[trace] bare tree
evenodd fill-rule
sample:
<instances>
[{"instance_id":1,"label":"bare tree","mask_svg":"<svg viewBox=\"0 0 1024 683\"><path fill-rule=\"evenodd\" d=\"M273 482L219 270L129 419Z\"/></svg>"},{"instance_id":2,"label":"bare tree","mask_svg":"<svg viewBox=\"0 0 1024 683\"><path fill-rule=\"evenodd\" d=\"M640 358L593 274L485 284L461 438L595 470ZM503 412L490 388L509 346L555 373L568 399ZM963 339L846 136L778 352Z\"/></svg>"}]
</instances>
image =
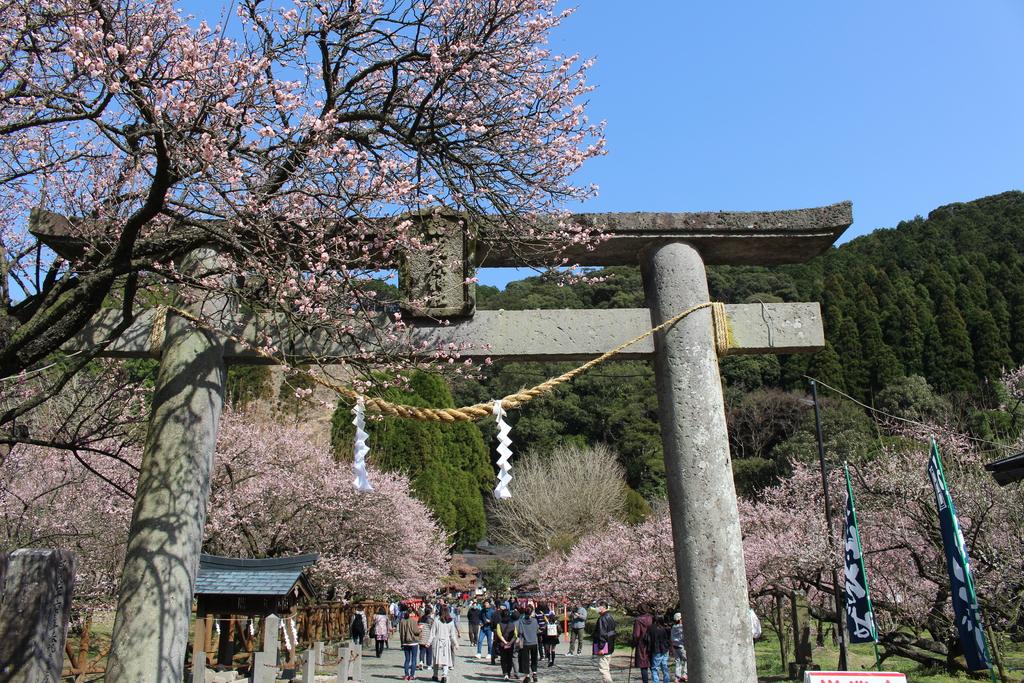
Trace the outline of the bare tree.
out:
<instances>
[{"instance_id":1,"label":"bare tree","mask_svg":"<svg viewBox=\"0 0 1024 683\"><path fill-rule=\"evenodd\" d=\"M586 447L562 446L549 453L531 452L515 464L510 488L513 496L509 499L493 501L490 509L494 539L540 556L556 550L567 551L581 538L591 532L605 527L610 521L623 520L626 501L626 487L623 470L614 451L605 444Z\"/></svg>"}]
</instances>

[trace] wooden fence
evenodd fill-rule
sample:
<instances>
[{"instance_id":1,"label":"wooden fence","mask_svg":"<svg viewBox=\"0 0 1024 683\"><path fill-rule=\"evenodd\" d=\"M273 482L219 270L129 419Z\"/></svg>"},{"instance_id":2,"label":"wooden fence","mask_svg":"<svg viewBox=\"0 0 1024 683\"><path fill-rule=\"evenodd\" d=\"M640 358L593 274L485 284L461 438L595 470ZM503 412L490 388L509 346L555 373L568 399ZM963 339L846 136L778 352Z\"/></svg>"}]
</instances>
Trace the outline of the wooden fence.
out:
<instances>
[{"instance_id":1,"label":"wooden fence","mask_svg":"<svg viewBox=\"0 0 1024 683\"><path fill-rule=\"evenodd\" d=\"M109 629L97 622L103 622L108 628L113 614L90 611L85 612L69 632L65 652L65 666L62 674L63 680L81 683L100 679L105 672L106 658L110 648ZM278 615L285 619L291 619L297 636L297 643L293 643L289 651L289 661L294 660L294 652L310 648L314 642L337 642L345 640L356 604L336 601L300 606L293 613ZM206 665L211 668L225 663L216 660L221 638L232 637L236 643L236 652L229 666L244 669L252 662L254 654L262 645L263 618L256 618L250 629L250 618L245 616L231 616L226 619L208 618L197 623L191 633L205 633L208 652ZM369 620L379 607L388 607L384 602L361 602Z\"/></svg>"}]
</instances>

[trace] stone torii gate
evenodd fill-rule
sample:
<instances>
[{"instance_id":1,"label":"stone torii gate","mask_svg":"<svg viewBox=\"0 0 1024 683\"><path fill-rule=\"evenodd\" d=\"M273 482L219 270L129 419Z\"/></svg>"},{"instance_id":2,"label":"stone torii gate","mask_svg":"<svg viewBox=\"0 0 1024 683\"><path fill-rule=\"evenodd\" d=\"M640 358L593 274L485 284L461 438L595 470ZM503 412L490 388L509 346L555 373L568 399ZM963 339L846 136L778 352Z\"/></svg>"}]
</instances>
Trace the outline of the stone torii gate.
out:
<instances>
[{"instance_id":1,"label":"stone torii gate","mask_svg":"<svg viewBox=\"0 0 1024 683\"><path fill-rule=\"evenodd\" d=\"M776 264L802 262L828 249L853 220L849 202L819 208L773 212L579 214L572 220L602 231L607 238L591 250L573 249L566 256L583 266L641 265L649 309L508 311L475 311L473 286L465 283L474 266L522 266L518 253L484 229L473 239L467 231L437 230L437 250L406 257L400 282L409 297L426 303L414 313L413 341L474 344L464 355L506 360L589 360L694 305L709 301L705 264ZM168 315L162 337L154 333L155 313L145 313L104 352L110 357L161 357L121 587L107 679L111 681L180 681L212 468L218 418L222 407L227 363L266 363L244 345L197 327L174 313ZM694 682L756 681L742 545L711 312L704 308L620 354L621 359L654 359L679 589L683 604L690 676ZM732 354L807 352L825 346L818 303L726 305ZM357 350L285 333L271 320L238 321L224 301L208 303L195 313L255 345L269 330L292 361L342 359ZM118 311L107 311L73 344L78 347L98 344L118 322ZM192 253L198 269L213 265L214 255L208 249ZM462 317L445 326L425 317ZM463 270L446 265L454 258L463 260Z\"/></svg>"}]
</instances>

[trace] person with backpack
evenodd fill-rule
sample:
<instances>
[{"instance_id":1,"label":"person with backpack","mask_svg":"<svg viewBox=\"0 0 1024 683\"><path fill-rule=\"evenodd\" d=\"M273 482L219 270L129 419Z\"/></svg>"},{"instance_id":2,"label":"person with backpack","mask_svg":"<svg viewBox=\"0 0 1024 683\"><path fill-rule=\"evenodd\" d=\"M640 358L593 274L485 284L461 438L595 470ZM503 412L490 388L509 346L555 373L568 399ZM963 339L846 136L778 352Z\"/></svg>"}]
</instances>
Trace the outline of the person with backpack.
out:
<instances>
[{"instance_id":1,"label":"person with backpack","mask_svg":"<svg viewBox=\"0 0 1024 683\"><path fill-rule=\"evenodd\" d=\"M524 682L529 681L532 673L532 680L537 681L538 658L540 639L540 623L533 612L528 607L518 621L518 632L520 640L519 649L519 671L524 677Z\"/></svg>"},{"instance_id":2,"label":"person with backpack","mask_svg":"<svg viewBox=\"0 0 1024 683\"><path fill-rule=\"evenodd\" d=\"M601 674L603 683L614 683L611 674L611 657L615 647L616 635L616 623L609 610L609 604L603 600L598 607L599 617L594 631L593 654L598 657L598 668Z\"/></svg>"},{"instance_id":3,"label":"person with backpack","mask_svg":"<svg viewBox=\"0 0 1024 683\"><path fill-rule=\"evenodd\" d=\"M654 683L669 683L668 659L671 646L671 633L664 616L658 616L646 634L646 643L651 662L652 675Z\"/></svg>"},{"instance_id":4,"label":"person with backpack","mask_svg":"<svg viewBox=\"0 0 1024 683\"><path fill-rule=\"evenodd\" d=\"M349 648L346 656L348 677L355 681L361 681L362 650L365 638L367 634L367 623L364 609L360 604L355 610L349 625Z\"/></svg>"},{"instance_id":5,"label":"person with backpack","mask_svg":"<svg viewBox=\"0 0 1024 683\"><path fill-rule=\"evenodd\" d=\"M553 666L555 659L556 649L560 639L561 630L561 626L554 611L549 610L546 615L542 625L543 630L542 639L544 650L544 654L548 667Z\"/></svg>"},{"instance_id":6,"label":"person with backpack","mask_svg":"<svg viewBox=\"0 0 1024 683\"><path fill-rule=\"evenodd\" d=\"M494 650L499 656L504 680L510 680L512 676L513 664L513 657L519 636L518 623L512 620L511 615L508 610L501 610L499 623L495 628Z\"/></svg>"},{"instance_id":7,"label":"person with backpack","mask_svg":"<svg viewBox=\"0 0 1024 683\"><path fill-rule=\"evenodd\" d=\"M404 676L403 681L411 681L415 679L421 627L417 621L413 619L413 611L410 606L404 613L398 627L401 645L404 655L404 664L403 668Z\"/></svg>"}]
</instances>

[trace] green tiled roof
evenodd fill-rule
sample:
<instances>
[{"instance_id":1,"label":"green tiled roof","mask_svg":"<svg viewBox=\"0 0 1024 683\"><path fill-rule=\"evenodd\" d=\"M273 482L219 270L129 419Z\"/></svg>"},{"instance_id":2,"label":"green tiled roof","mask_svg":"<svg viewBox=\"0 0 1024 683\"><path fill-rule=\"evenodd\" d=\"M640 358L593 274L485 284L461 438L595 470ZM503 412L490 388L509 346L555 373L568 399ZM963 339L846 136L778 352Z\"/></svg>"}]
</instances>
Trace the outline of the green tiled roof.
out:
<instances>
[{"instance_id":1,"label":"green tiled roof","mask_svg":"<svg viewBox=\"0 0 1024 683\"><path fill-rule=\"evenodd\" d=\"M287 595L300 579L305 569L318 561L318 554L311 554L279 558L257 559L228 558L202 554L195 591L196 595L228 594L237 595Z\"/></svg>"}]
</instances>

